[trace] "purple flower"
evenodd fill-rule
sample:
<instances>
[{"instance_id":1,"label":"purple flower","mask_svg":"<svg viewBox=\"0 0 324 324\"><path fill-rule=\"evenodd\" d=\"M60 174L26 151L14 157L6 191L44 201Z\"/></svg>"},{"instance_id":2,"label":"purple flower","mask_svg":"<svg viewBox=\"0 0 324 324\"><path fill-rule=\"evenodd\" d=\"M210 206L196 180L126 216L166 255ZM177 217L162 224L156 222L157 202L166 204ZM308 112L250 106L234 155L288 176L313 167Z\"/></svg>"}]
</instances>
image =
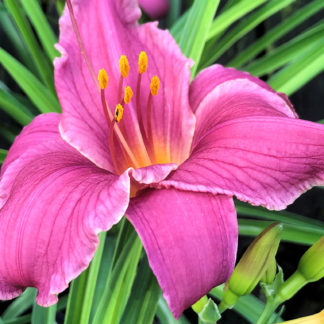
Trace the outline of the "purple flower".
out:
<instances>
[{"instance_id":1,"label":"purple flower","mask_svg":"<svg viewBox=\"0 0 324 324\"><path fill-rule=\"evenodd\" d=\"M106 69L108 76L108 85L100 93L83 58L66 9L60 21L60 39L58 47L63 56L55 60L55 84L63 111L62 115L53 113L38 116L16 139L2 167L0 187L0 299L16 298L28 285L38 288L37 303L47 306L57 301L56 294L64 290L70 281L88 266L98 245L97 233L110 229L125 213L141 238L153 270L175 317L215 286L227 280L233 270L237 245L237 219L232 197L272 209L283 209L312 185L323 185L324 172L324 126L298 119L287 97L273 91L268 85L246 73L216 65L202 71L190 85L190 60L184 57L168 31L159 30L155 23L137 25L140 12L134 0L75 0L72 5L89 60L95 71ZM131 102L122 99L124 86L129 86L135 91ZM121 105L118 112L124 114L120 122L111 122L117 104ZM138 68L138 56L143 51L147 54L141 54Z\"/></svg>"}]
</instances>

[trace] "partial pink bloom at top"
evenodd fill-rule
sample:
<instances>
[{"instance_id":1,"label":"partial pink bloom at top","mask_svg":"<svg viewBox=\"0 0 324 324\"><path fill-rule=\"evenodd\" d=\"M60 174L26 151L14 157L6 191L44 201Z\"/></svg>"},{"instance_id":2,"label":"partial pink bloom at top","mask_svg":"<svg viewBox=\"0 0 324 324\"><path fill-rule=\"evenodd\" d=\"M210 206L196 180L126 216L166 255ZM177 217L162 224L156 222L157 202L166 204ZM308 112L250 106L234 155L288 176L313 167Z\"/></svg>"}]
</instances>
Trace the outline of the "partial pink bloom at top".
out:
<instances>
[{"instance_id":1,"label":"partial pink bloom at top","mask_svg":"<svg viewBox=\"0 0 324 324\"><path fill-rule=\"evenodd\" d=\"M139 4L149 16L153 19L157 19L161 18L166 15L169 9L169 0L139 0Z\"/></svg>"},{"instance_id":2,"label":"partial pink bloom at top","mask_svg":"<svg viewBox=\"0 0 324 324\"><path fill-rule=\"evenodd\" d=\"M72 6L89 61L87 66L82 55L66 9L60 21L60 39L58 47L63 56L55 60L55 83L63 113L41 115L22 131L15 141L1 170L0 195L0 258L0 299L9 299L19 295L27 286L38 288L37 303L47 306L57 301L56 294L64 290L70 281L88 266L98 244L97 234L110 228L125 215L131 221L142 240L151 267L156 276L171 310L176 317L213 287L227 280L234 268L237 243L237 221L232 197L274 209L283 209L311 186L324 184L324 126L299 119L286 96L277 93L262 81L246 73L216 65L203 70L190 85L190 60L185 58L168 31L159 30L154 22L138 26L140 11L135 0L74 0ZM109 83L99 91L88 66L92 66L95 74L101 69L106 69ZM127 85L133 89L134 95L130 102L122 96ZM128 58L124 61L120 70L119 61L123 54ZM114 116L119 118L124 115L118 123L113 120ZM159 90L156 81L155 75L160 79Z\"/></svg>"}]
</instances>

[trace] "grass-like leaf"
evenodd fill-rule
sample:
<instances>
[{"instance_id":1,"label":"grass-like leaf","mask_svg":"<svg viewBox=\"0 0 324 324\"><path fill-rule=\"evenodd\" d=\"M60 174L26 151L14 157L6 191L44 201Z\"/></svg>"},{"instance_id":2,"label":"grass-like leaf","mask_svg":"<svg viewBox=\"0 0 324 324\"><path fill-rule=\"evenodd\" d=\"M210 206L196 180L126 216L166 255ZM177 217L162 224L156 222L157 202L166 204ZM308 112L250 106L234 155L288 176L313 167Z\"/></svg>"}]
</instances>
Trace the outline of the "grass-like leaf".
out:
<instances>
[{"instance_id":1,"label":"grass-like leaf","mask_svg":"<svg viewBox=\"0 0 324 324\"><path fill-rule=\"evenodd\" d=\"M206 1L196 0L193 5L189 13L185 24L183 29L181 33L181 37L179 41L179 45L185 55L193 59L195 63L191 70L193 77L198 66L200 60L201 54L205 44L210 27L219 3L219 0L210 1Z\"/></svg>"},{"instance_id":2,"label":"grass-like leaf","mask_svg":"<svg viewBox=\"0 0 324 324\"><path fill-rule=\"evenodd\" d=\"M309 81L324 70L324 40L319 41L315 43L317 44L306 49L303 54L299 56L289 65L278 72L269 79L268 83L277 91L287 93L285 94L290 95L299 89Z\"/></svg>"},{"instance_id":3,"label":"grass-like leaf","mask_svg":"<svg viewBox=\"0 0 324 324\"><path fill-rule=\"evenodd\" d=\"M324 1L320 0L314 0L309 3L290 16L287 17L281 22L276 26L270 30L264 35L258 39L254 41L251 45L244 50L240 51L235 58L228 63L228 65L234 67L239 68L261 52L271 44L272 44L283 36L285 35L303 22L310 17L315 14L324 7Z\"/></svg>"},{"instance_id":4,"label":"grass-like leaf","mask_svg":"<svg viewBox=\"0 0 324 324\"><path fill-rule=\"evenodd\" d=\"M208 42L204 51L201 67L199 68L205 67L211 64L218 58L227 50L238 40L244 36L259 24L266 19L284 8L296 0L272 0L267 3L259 8L253 13L240 22L220 39L219 41L215 43L216 40L213 38Z\"/></svg>"},{"instance_id":5,"label":"grass-like leaf","mask_svg":"<svg viewBox=\"0 0 324 324\"><path fill-rule=\"evenodd\" d=\"M19 62L8 53L0 47L0 62L12 77L18 84L23 90L39 110L41 113L52 112L60 112L60 107L59 103L57 99L51 91L47 88L28 70Z\"/></svg>"},{"instance_id":6,"label":"grass-like leaf","mask_svg":"<svg viewBox=\"0 0 324 324\"><path fill-rule=\"evenodd\" d=\"M33 116L28 109L17 100L14 95L13 95L8 91L5 90L0 87L0 108L4 111L15 120L23 126L28 124L32 121L33 117Z\"/></svg>"},{"instance_id":7,"label":"grass-like leaf","mask_svg":"<svg viewBox=\"0 0 324 324\"><path fill-rule=\"evenodd\" d=\"M254 61L243 69L256 76L261 76L272 72L293 60L299 55L305 52L307 48L315 44L320 40L324 40L324 22L323 22L301 34L272 51L267 55L259 59Z\"/></svg>"},{"instance_id":8,"label":"grass-like leaf","mask_svg":"<svg viewBox=\"0 0 324 324\"><path fill-rule=\"evenodd\" d=\"M53 61L55 57L57 57L59 53L54 47L54 44L58 41L42 10L37 0L21 0L21 2L36 31L38 36L51 61Z\"/></svg>"},{"instance_id":9,"label":"grass-like leaf","mask_svg":"<svg viewBox=\"0 0 324 324\"><path fill-rule=\"evenodd\" d=\"M208 34L208 40L220 35L222 33L232 24L248 13L262 4L266 2L266 0L253 0L255 1L247 0L236 1L235 5L231 6L226 10L221 13L213 22Z\"/></svg>"},{"instance_id":10,"label":"grass-like leaf","mask_svg":"<svg viewBox=\"0 0 324 324\"><path fill-rule=\"evenodd\" d=\"M284 224L284 229L282 235L282 241L286 241L300 244L311 245L315 243L318 239L324 235L324 228L314 228L297 225ZM240 217L238 221L239 225L239 234L249 236L256 236L263 230L268 226L274 222L245 219L240 219Z\"/></svg>"},{"instance_id":11,"label":"grass-like leaf","mask_svg":"<svg viewBox=\"0 0 324 324\"><path fill-rule=\"evenodd\" d=\"M46 324L54 324L56 323L55 318L56 318L56 314L57 304L55 304L49 307L42 307L37 304L36 305L36 301L33 306L32 314L31 319L31 324L41 324L39 323Z\"/></svg>"},{"instance_id":12,"label":"grass-like leaf","mask_svg":"<svg viewBox=\"0 0 324 324\"><path fill-rule=\"evenodd\" d=\"M20 1L4 0L5 5L13 18L26 43L28 50L29 50L40 75L43 81L52 92L54 92L53 71L51 64L47 60L36 39L23 10L19 2Z\"/></svg>"}]
</instances>

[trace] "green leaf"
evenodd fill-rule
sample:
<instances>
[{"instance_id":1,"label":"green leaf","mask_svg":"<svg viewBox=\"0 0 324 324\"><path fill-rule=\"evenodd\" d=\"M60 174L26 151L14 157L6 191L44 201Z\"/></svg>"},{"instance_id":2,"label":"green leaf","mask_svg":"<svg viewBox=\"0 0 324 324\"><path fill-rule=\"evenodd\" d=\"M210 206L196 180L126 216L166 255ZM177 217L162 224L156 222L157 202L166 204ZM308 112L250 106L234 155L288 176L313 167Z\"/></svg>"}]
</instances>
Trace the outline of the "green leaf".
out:
<instances>
[{"instance_id":1,"label":"green leaf","mask_svg":"<svg viewBox=\"0 0 324 324\"><path fill-rule=\"evenodd\" d=\"M27 67L33 71L33 73L37 73L37 68L30 54L27 49L24 41L21 34L18 31L16 26L12 20L8 12L3 3L0 3L0 26L7 36L12 44L14 48L15 52L21 60L25 63Z\"/></svg>"},{"instance_id":2,"label":"green leaf","mask_svg":"<svg viewBox=\"0 0 324 324\"><path fill-rule=\"evenodd\" d=\"M275 296L282 285L284 281L284 277L282 268L279 265L278 267L278 272L275 277L274 281L271 284L267 284L263 282L260 283L260 285L264 293L267 298L273 297Z\"/></svg>"},{"instance_id":3,"label":"green leaf","mask_svg":"<svg viewBox=\"0 0 324 324\"><path fill-rule=\"evenodd\" d=\"M284 229L282 235L282 241L285 241L297 243L311 245L321 238L324 234L324 228L318 228L308 227L297 225L284 224ZM239 228L239 234L242 235L252 236L256 236L264 229L273 222L266 221L252 220L242 219L238 218Z\"/></svg>"},{"instance_id":4,"label":"green leaf","mask_svg":"<svg viewBox=\"0 0 324 324\"><path fill-rule=\"evenodd\" d=\"M86 287L88 274L89 274L89 267L75 279L72 282L70 286L67 308L64 321L65 324L80 324L81 313L80 311L82 308L84 300L84 295Z\"/></svg>"},{"instance_id":5,"label":"green leaf","mask_svg":"<svg viewBox=\"0 0 324 324\"><path fill-rule=\"evenodd\" d=\"M151 269L150 268L146 256L141 261L139 267L132 290L131 294L128 300L126 308L122 318L121 323L126 323L143 324L152 323L156 310L158 301L161 295L161 290Z\"/></svg>"},{"instance_id":6,"label":"green leaf","mask_svg":"<svg viewBox=\"0 0 324 324\"><path fill-rule=\"evenodd\" d=\"M240 51L233 60L226 65L238 68L242 66L247 62L260 53L271 44L272 44L308 18L316 13L324 7L324 2L321 0L314 0L290 16L285 18L283 21L273 28L260 38L254 41L249 47L244 50Z\"/></svg>"},{"instance_id":7,"label":"green leaf","mask_svg":"<svg viewBox=\"0 0 324 324\"><path fill-rule=\"evenodd\" d=\"M167 304L163 296L161 296L158 302L157 310L156 314L161 324L189 324L189 322L183 314L178 320L175 320L167 305Z\"/></svg>"},{"instance_id":8,"label":"green leaf","mask_svg":"<svg viewBox=\"0 0 324 324\"><path fill-rule=\"evenodd\" d=\"M58 51L54 48L54 44L58 41L48 22L37 0L21 0L21 2L36 31L39 38L51 61L59 55Z\"/></svg>"},{"instance_id":9,"label":"green leaf","mask_svg":"<svg viewBox=\"0 0 324 324\"><path fill-rule=\"evenodd\" d=\"M292 94L303 86L309 81L324 70L324 54L323 50L324 46L324 40L322 40L317 42L314 46L309 47L303 54L299 56L289 65L278 72L269 79L268 83L272 87L277 91L286 93L288 95Z\"/></svg>"},{"instance_id":10,"label":"green leaf","mask_svg":"<svg viewBox=\"0 0 324 324\"><path fill-rule=\"evenodd\" d=\"M217 322L221 317L217 306L212 299L209 299L207 303L205 305L202 311L198 314L199 318L199 324L213 324Z\"/></svg>"},{"instance_id":11,"label":"green leaf","mask_svg":"<svg viewBox=\"0 0 324 324\"><path fill-rule=\"evenodd\" d=\"M218 36L222 33L233 23L238 20L246 14L250 12L254 9L267 1L268 0L253 0L255 1L247 0L242 0L237 3L221 13L213 22L208 34L208 40Z\"/></svg>"},{"instance_id":12,"label":"green leaf","mask_svg":"<svg viewBox=\"0 0 324 324\"><path fill-rule=\"evenodd\" d=\"M39 110L41 113L52 112L60 112L60 106L58 100L34 75L8 53L1 48L0 49L0 62L12 77L19 85Z\"/></svg>"},{"instance_id":13,"label":"green leaf","mask_svg":"<svg viewBox=\"0 0 324 324\"><path fill-rule=\"evenodd\" d=\"M80 311L80 323L88 323L91 311L92 304L96 286L101 261L105 243L106 236L106 232L99 233L100 244L90 265L89 269L86 283L85 288L82 307Z\"/></svg>"},{"instance_id":14,"label":"green leaf","mask_svg":"<svg viewBox=\"0 0 324 324\"><path fill-rule=\"evenodd\" d=\"M47 60L39 46L32 30L25 16L24 12L21 7L19 1L4 0L5 5L15 21L32 56L35 64L37 68L42 79L50 90L54 93L53 69L51 65Z\"/></svg>"},{"instance_id":15,"label":"green leaf","mask_svg":"<svg viewBox=\"0 0 324 324\"><path fill-rule=\"evenodd\" d=\"M4 149L0 149L0 163L2 164L8 153L8 151Z\"/></svg>"},{"instance_id":16,"label":"green leaf","mask_svg":"<svg viewBox=\"0 0 324 324\"><path fill-rule=\"evenodd\" d=\"M42 307L37 304L35 302L33 307L31 319L31 324L38 324L42 323L43 324L55 324L56 311L56 307L57 305L55 304L49 307Z\"/></svg>"},{"instance_id":17,"label":"green leaf","mask_svg":"<svg viewBox=\"0 0 324 324\"><path fill-rule=\"evenodd\" d=\"M23 294L13 301L11 303L3 313L2 315L2 319L5 320L11 319L17 317L23 313L33 305L37 292L38 291L34 288L27 288Z\"/></svg>"},{"instance_id":18,"label":"green leaf","mask_svg":"<svg viewBox=\"0 0 324 324\"><path fill-rule=\"evenodd\" d=\"M256 76L261 76L274 71L286 64L290 61L294 60L297 56L305 52L305 49L316 44L320 40L324 40L324 22L314 27L301 34L288 42L285 43L281 46L273 50L265 56L253 62L243 69Z\"/></svg>"},{"instance_id":19,"label":"green leaf","mask_svg":"<svg viewBox=\"0 0 324 324\"><path fill-rule=\"evenodd\" d=\"M255 324L260 316L264 308L264 303L254 296L252 295L246 295L248 296L243 296L239 298L233 308L234 310L247 320L251 322L249 323ZM220 285L220 286L214 288L208 293L212 296L220 300L221 300L223 295L224 285ZM276 318L276 314L274 314L272 318L272 319ZM280 317L278 320L282 320Z\"/></svg>"},{"instance_id":20,"label":"green leaf","mask_svg":"<svg viewBox=\"0 0 324 324\"><path fill-rule=\"evenodd\" d=\"M28 124L32 121L33 117L33 116L26 107L23 106L10 92L5 90L0 87L0 108L4 111L15 120L23 126L27 125Z\"/></svg>"},{"instance_id":21,"label":"green leaf","mask_svg":"<svg viewBox=\"0 0 324 324\"><path fill-rule=\"evenodd\" d=\"M93 324L110 323L114 323L118 324L121 318L127 303L135 277L138 263L142 249L142 244L135 231L133 230L122 250L114 267L109 277L100 302L93 320Z\"/></svg>"},{"instance_id":22,"label":"green leaf","mask_svg":"<svg viewBox=\"0 0 324 324\"><path fill-rule=\"evenodd\" d=\"M240 22L233 28L221 39L215 45L215 39L211 39L207 44L203 55L201 67L205 67L211 64L218 58L227 50L238 40L249 32L259 24L266 19L280 10L284 8L296 0L272 0L267 3L259 8L253 13Z\"/></svg>"},{"instance_id":23,"label":"green leaf","mask_svg":"<svg viewBox=\"0 0 324 324\"><path fill-rule=\"evenodd\" d=\"M196 64L191 68L192 76L194 76L200 60L201 54L205 44L210 27L219 3L219 0L210 1L206 1L196 0L193 5L187 17L186 22L182 31L180 40L179 41L179 45L184 55L193 59Z\"/></svg>"},{"instance_id":24,"label":"green leaf","mask_svg":"<svg viewBox=\"0 0 324 324\"><path fill-rule=\"evenodd\" d=\"M307 217L302 216L291 212L285 211L271 211L266 209L262 207L256 207L236 200L235 205L238 215L257 217L258 218L271 220L299 226L297 225L308 227L316 228L321 227L319 228L324 228L324 222Z\"/></svg>"},{"instance_id":25,"label":"green leaf","mask_svg":"<svg viewBox=\"0 0 324 324\"><path fill-rule=\"evenodd\" d=\"M181 13L181 0L170 0L169 3L169 9L167 18L168 24L169 27L173 26L178 20Z\"/></svg>"}]
</instances>

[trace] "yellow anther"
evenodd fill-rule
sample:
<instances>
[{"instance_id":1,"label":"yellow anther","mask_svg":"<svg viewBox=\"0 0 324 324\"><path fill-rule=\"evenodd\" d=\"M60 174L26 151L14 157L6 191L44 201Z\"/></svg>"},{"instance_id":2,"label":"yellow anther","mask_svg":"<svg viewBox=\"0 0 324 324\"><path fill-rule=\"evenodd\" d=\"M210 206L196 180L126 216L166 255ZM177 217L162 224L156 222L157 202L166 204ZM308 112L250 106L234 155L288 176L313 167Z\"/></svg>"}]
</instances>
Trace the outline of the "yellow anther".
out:
<instances>
[{"instance_id":1,"label":"yellow anther","mask_svg":"<svg viewBox=\"0 0 324 324\"><path fill-rule=\"evenodd\" d=\"M154 96L158 94L158 93L160 82L159 78L155 75L152 79L150 85L150 90L152 95Z\"/></svg>"},{"instance_id":2,"label":"yellow anther","mask_svg":"<svg viewBox=\"0 0 324 324\"><path fill-rule=\"evenodd\" d=\"M128 76L129 72L129 63L127 57L125 55L121 55L119 62L120 70L121 75L125 78Z\"/></svg>"},{"instance_id":3,"label":"yellow anther","mask_svg":"<svg viewBox=\"0 0 324 324\"><path fill-rule=\"evenodd\" d=\"M130 86L126 86L124 92L124 100L125 104L128 104L130 102L133 95L133 92Z\"/></svg>"},{"instance_id":4,"label":"yellow anther","mask_svg":"<svg viewBox=\"0 0 324 324\"><path fill-rule=\"evenodd\" d=\"M99 84L101 89L105 89L107 87L108 83L108 76L106 71L104 70L106 69L100 69L98 74L98 78Z\"/></svg>"},{"instance_id":5,"label":"yellow anther","mask_svg":"<svg viewBox=\"0 0 324 324\"><path fill-rule=\"evenodd\" d=\"M123 116L123 112L124 110L121 104L117 104L115 111L115 118L118 123L122 118Z\"/></svg>"},{"instance_id":6,"label":"yellow anther","mask_svg":"<svg viewBox=\"0 0 324 324\"><path fill-rule=\"evenodd\" d=\"M142 51L141 53L140 51L138 63L139 73L141 74L143 73L147 70L148 60L146 52Z\"/></svg>"}]
</instances>

